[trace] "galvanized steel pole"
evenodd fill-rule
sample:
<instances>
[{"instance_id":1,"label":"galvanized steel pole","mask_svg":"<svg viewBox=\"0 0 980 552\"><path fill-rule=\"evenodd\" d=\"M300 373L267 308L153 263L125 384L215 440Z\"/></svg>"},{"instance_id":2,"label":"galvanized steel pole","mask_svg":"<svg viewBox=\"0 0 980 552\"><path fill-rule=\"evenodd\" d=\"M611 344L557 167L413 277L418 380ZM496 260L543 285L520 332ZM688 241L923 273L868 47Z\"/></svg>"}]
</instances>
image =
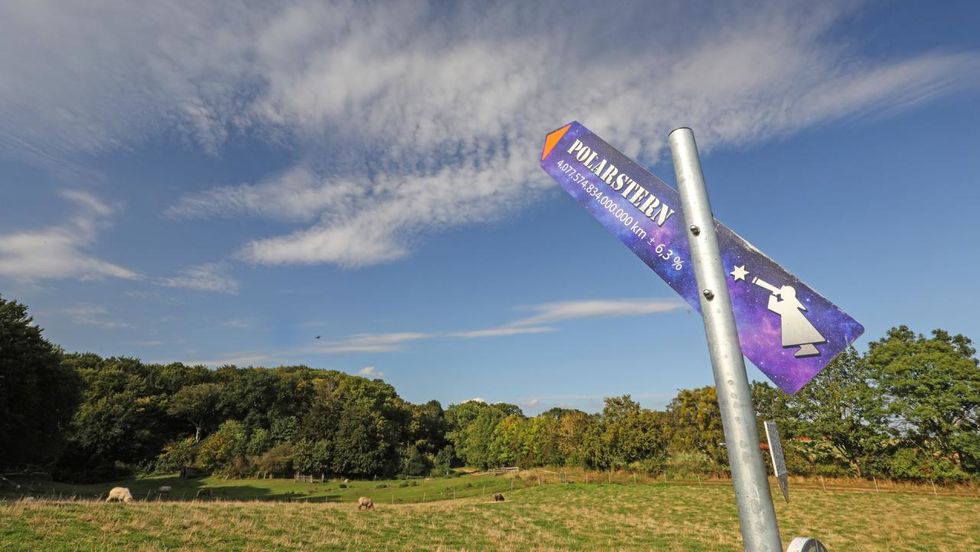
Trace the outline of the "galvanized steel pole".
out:
<instances>
[{"instance_id":1,"label":"galvanized steel pole","mask_svg":"<svg viewBox=\"0 0 980 552\"><path fill-rule=\"evenodd\" d=\"M782 548L766 471L759 448L759 440L749 386L726 281L726 271L722 264L712 215L693 133L689 128L677 128L670 133L669 139L698 286L701 291L700 302L712 365L739 514L745 551L781 552Z\"/></svg>"}]
</instances>

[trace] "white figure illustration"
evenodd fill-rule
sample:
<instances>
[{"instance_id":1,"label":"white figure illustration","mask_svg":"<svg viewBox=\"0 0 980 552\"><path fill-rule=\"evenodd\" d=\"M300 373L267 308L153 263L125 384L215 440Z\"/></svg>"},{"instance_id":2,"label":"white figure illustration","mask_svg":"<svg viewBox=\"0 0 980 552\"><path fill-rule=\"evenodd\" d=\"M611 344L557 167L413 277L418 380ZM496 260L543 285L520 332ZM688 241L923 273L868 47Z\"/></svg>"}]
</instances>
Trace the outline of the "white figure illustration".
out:
<instances>
[{"instance_id":1,"label":"white figure illustration","mask_svg":"<svg viewBox=\"0 0 980 552\"><path fill-rule=\"evenodd\" d=\"M806 308L796 297L796 291L794 287L785 284L779 288L757 277L753 277L752 283L767 290L772 294L769 298L767 308L780 316L782 347L789 347L799 346L799 350L793 356L800 357L819 355L819 350L813 345L827 341L803 314ZM744 281L748 272L743 265L735 267L731 274L735 281Z\"/></svg>"},{"instance_id":2,"label":"white figure illustration","mask_svg":"<svg viewBox=\"0 0 980 552\"><path fill-rule=\"evenodd\" d=\"M768 310L780 315L781 323L782 347L801 346L794 356L801 357L818 355L819 351L813 344L826 342L826 340L802 313L808 309L796 298L796 291L794 287L788 285L784 285L778 288L754 276L752 283L771 292L768 303Z\"/></svg>"}]
</instances>

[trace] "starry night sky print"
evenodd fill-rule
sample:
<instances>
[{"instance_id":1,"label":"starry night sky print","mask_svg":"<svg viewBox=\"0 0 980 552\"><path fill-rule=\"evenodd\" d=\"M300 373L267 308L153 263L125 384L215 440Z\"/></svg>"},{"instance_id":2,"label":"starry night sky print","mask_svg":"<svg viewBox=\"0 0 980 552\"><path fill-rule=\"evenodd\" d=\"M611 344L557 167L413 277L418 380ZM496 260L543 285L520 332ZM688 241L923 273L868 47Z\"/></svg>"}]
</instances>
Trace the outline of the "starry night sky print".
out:
<instances>
[{"instance_id":1,"label":"starry night sky print","mask_svg":"<svg viewBox=\"0 0 980 552\"><path fill-rule=\"evenodd\" d=\"M838 354L863 333L863 326L715 219L715 226L743 354L784 391L791 394L799 390ZM554 148L541 162L541 167L609 231L615 235L700 313L700 300L686 234L679 193L661 180L616 150L579 123L573 122ZM800 346L782 347L781 317L767 308L771 292L752 283L753 278L760 278L778 288L785 285L795 287L797 299L807 308L803 315L827 342L814 344L820 354L796 358ZM661 228L618 192L605 183L567 151L577 140L597 153L594 164L604 158L650 193L675 210ZM588 193L585 186L562 168L569 165L633 217L647 236L639 236ZM731 273L738 266L747 271L743 279L736 280ZM664 260L656 251L656 244L665 244L663 255L670 251L670 259ZM679 257L683 266L679 271L675 268L674 257Z\"/></svg>"}]
</instances>

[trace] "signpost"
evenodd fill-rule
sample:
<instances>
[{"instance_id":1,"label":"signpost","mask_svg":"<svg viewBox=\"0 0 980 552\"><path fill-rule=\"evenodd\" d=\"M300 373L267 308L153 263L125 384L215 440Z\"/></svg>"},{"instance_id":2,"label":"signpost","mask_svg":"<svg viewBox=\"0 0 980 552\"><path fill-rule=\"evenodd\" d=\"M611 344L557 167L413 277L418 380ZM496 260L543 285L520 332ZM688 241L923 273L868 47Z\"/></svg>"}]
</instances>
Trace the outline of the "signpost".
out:
<instances>
[{"instance_id":1,"label":"signpost","mask_svg":"<svg viewBox=\"0 0 980 552\"><path fill-rule=\"evenodd\" d=\"M691 247L688 241L691 214L682 210L680 193L615 149L578 122L573 122L547 135L541 159L541 167L611 233L616 236L694 308L700 312L702 307L702 292L696 279ZM704 236L709 230L716 234L721 264L734 315L742 353L786 393L794 394L863 332L863 326L718 221L709 217L698 229ZM717 296L722 290L716 289L711 292Z\"/></svg>"},{"instance_id":2,"label":"signpost","mask_svg":"<svg viewBox=\"0 0 980 552\"><path fill-rule=\"evenodd\" d=\"M575 121L547 135L541 159L542 168L703 316L738 507L745 551L782 551L775 513L761 456L753 406L742 354L751 360L786 393L794 394L864 331L860 324L712 217L692 130L683 127L670 133L670 142L679 188L679 193Z\"/></svg>"},{"instance_id":3,"label":"signpost","mask_svg":"<svg viewBox=\"0 0 980 552\"><path fill-rule=\"evenodd\" d=\"M764 424L770 456L772 462L774 474L777 480L786 502L789 502L788 479L788 475L785 463L785 459L777 426L774 421L765 421Z\"/></svg>"}]
</instances>

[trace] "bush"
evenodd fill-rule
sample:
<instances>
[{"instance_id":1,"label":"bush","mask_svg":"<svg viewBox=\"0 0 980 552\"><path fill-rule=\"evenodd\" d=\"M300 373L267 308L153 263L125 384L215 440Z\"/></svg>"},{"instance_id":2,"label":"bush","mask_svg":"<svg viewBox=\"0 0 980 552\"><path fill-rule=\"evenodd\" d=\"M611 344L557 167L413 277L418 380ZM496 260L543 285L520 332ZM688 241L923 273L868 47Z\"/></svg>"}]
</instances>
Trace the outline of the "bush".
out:
<instances>
[{"instance_id":1,"label":"bush","mask_svg":"<svg viewBox=\"0 0 980 552\"><path fill-rule=\"evenodd\" d=\"M665 459L661 457L655 457L651 458L647 458L630 463L628 467L632 471L640 472L650 475L658 475L664 473L667 463Z\"/></svg>"},{"instance_id":2,"label":"bush","mask_svg":"<svg viewBox=\"0 0 980 552\"><path fill-rule=\"evenodd\" d=\"M172 441L165 446L156 461L155 471L159 473L171 473L179 471L184 466L192 465L194 461L195 451L195 444L193 436L182 440Z\"/></svg>"},{"instance_id":3,"label":"bush","mask_svg":"<svg viewBox=\"0 0 980 552\"><path fill-rule=\"evenodd\" d=\"M243 456L236 456L219 471L225 475L232 477L242 478L252 476L255 472L255 468L250 458Z\"/></svg>"},{"instance_id":4,"label":"bush","mask_svg":"<svg viewBox=\"0 0 980 552\"><path fill-rule=\"evenodd\" d=\"M273 447L254 459L253 463L256 470L261 476L270 475L274 477L290 477L295 473L294 464L294 457L295 451L293 445L286 443L282 443Z\"/></svg>"},{"instance_id":5,"label":"bush","mask_svg":"<svg viewBox=\"0 0 980 552\"><path fill-rule=\"evenodd\" d=\"M198 463L206 470L216 472L230 466L231 462L238 457L243 456L246 438L245 430L241 423L235 420L226 420L216 432L211 435L200 444L197 455Z\"/></svg>"},{"instance_id":6,"label":"bush","mask_svg":"<svg viewBox=\"0 0 980 552\"><path fill-rule=\"evenodd\" d=\"M402 449L401 453L400 474L408 476L421 476L426 475L430 472L432 465L431 461L427 456L423 454L413 445L408 445Z\"/></svg>"},{"instance_id":7,"label":"bush","mask_svg":"<svg viewBox=\"0 0 980 552\"><path fill-rule=\"evenodd\" d=\"M920 482L930 481L943 483L962 482L970 479L968 475L946 458L931 456L918 449L904 448L897 451L893 456L890 462L889 469L893 478L910 480Z\"/></svg>"},{"instance_id":8,"label":"bush","mask_svg":"<svg viewBox=\"0 0 980 552\"><path fill-rule=\"evenodd\" d=\"M666 470L672 477L687 478L698 476L705 476L712 475L716 472L717 467L706 454L693 452L686 452L672 454L667 462Z\"/></svg>"}]
</instances>

